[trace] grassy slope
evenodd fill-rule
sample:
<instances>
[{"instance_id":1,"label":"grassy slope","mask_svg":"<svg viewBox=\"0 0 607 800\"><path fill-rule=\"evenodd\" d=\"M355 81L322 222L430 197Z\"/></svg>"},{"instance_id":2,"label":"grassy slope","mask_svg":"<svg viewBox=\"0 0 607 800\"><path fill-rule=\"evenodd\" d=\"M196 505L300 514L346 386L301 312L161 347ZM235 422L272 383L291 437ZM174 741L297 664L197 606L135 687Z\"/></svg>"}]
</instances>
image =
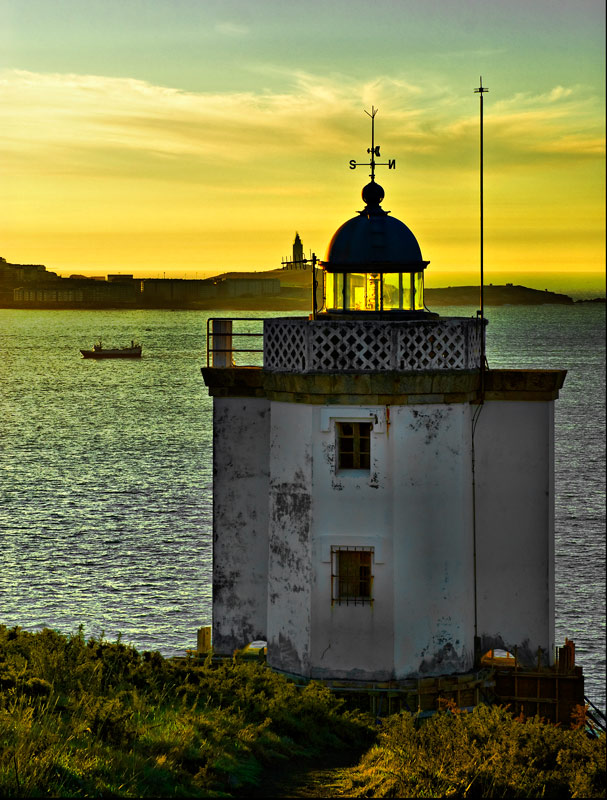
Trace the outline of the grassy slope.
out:
<instances>
[{"instance_id":1,"label":"grassy slope","mask_svg":"<svg viewBox=\"0 0 607 800\"><path fill-rule=\"evenodd\" d=\"M35 634L0 627L0 796L83 796L111 794L117 796L250 796L274 772L283 796L324 796L318 780L330 782L331 796L368 796L605 797L605 740L589 740L582 730L565 731L534 720L515 720L500 708L481 708L472 714L440 713L418 729L411 715L397 715L383 723L377 746L371 748L356 767L344 771L342 755L331 770L326 755L348 751L354 758L372 744L377 732L370 717L349 711L320 683L299 688L260 664L234 662L219 666L187 660L171 662L154 653L140 653L122 644L83 638L82 632L68 638L48 629ZM312 758L303 774L292 770L293 763ZM325 769L320 773L315 759L321 759ZM297 795L297 784L306 791Z\"/></svg>"},{"instance_id":2,"label":"grassy slope","mask_svg":"<svg viewBox=\"0 0 607 800\"><path fill-rule=\"evenodd\" d=\"M0 628L0 795L86 796L104 794L135 797L172 795L221 796L258 783L262 770L295 756L304 757L370 741L373 734L368 720L359 714L343 714L338 700L316 683L301 690L260 664L196 665L193 661L171 662L154 653L140 653L119 643L84 640L82 633L68 638L49 630L31 634Z\"/></svg>"}]
</instances>

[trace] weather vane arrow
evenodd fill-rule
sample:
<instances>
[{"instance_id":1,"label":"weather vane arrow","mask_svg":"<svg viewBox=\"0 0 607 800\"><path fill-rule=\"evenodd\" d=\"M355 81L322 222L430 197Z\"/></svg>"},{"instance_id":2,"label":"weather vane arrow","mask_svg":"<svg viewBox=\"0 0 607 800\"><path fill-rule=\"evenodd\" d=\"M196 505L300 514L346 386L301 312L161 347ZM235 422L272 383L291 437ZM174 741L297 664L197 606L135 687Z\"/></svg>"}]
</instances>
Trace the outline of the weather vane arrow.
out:
<instances>
[{"instance_id":1,"label":"weather vane arrow","mask_svg":"<svg viewBox=\"0 0 607 800\"><path fill-rule=\"evenodd\" d=\"M358 166L370 166L371 170L370 177L373 182L375 179L375 166L388 166L389 169L396 169L396 160L392 159L387 162L376 162L375 159L380 157L380 145L375 145L374 136L374 121L378 110L372 106L372 112L365 111L366 114L371 117L371 147L367 149L367 153L371 156L370 162L356 162L354 158L349 161L350 169L354 169Z\"/></svg>"}]
</instances>

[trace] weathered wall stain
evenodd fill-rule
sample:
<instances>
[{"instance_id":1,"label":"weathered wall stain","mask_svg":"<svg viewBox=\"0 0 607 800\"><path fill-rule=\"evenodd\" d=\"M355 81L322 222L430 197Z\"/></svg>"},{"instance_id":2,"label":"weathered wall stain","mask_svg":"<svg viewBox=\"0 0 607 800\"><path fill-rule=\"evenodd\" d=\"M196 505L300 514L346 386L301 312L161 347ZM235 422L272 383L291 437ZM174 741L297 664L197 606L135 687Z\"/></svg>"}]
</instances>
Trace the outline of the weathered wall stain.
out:
<instances>
[{"instance_id":1,"label":"weathered wall stain","mask_svg":"<svg viewBox=\"0 0 607 800\"><path fill-rule=\"evenodd\" d=\"M213 646L216 652L230 654L254 639L265 638L267 631L267 547L269 464L268 439L270 415L268 400L244 399L214 400L213 470L214 474L213 535Z\"/></svg>"},{"instance_id":2,"label":"weathered wall stain","mask_svg":"<svg viewBox=\"0 0 607 800\"><path fill-rule=\"evenodd\" d=\"M538 658L538 648L532 646L529 639L525 639L517 644L504 639L500 633L492 635L484 633L480 636L481 642L481 652L484 654L491 650L500 649L516 655L518 661L521 665L530 667L537 666ZM541 666L549 664L549 655L545 649L541 648L540 659Z\"/></svg>"},{"instance_id":3,"label":"weathered wall stain","mask_svg":"<svg viewBox=\"0 0 607 800\"><path fill-rule=\"evenodd\" d=\"M297 674L302 674L304 667L304 659L301 658L296 647L286 635L281 632L276 638L272 638L268 643L268 660L275 667L279 669Z\"/></svg>"},{"instance_id":4,"label":"weathered wall stain","mask_svg":"<svg viewBox=\"0 0 607 800\"><path fill-rule=\"evenodd\" d=\"M435 675L465 672L471 669L474 663L473 654L463 649L459 653L451 642L446 640L443 645L433 652L431 656L423 658L418 667L418 672L423 675Z\"/></svg>"},{"instance_id":5,"label":"weathered wall stain","mask_svg":"<svg viewBox=\"0 0 607 800\"><path fill-rule=\"evenodd\" d=\"M236 649L240 649L250 642L261 639L265 640L266 634L265 630L261 630L252 624L246 610L240 615L234 616L232 626L226 629L222 629L216 628L213 632L213 647L215 651L226 654L231 653Z\"/></svg>"},{"instance_id":6,"label":"weathered wall stain","mask_svg":"<svg viewBox=\"0 0 607 800\"><path fill-rule=\"evenodd\" d=\"M409 423L409 428L413 431L426 431L425 444L428 445L437 437L440 432L448 429L449 425L449 421L445 422L450 415L451 408L447 405L446 407L433 410L429 412L412 409L413 421Z\"/></svg>"}]
</instances>

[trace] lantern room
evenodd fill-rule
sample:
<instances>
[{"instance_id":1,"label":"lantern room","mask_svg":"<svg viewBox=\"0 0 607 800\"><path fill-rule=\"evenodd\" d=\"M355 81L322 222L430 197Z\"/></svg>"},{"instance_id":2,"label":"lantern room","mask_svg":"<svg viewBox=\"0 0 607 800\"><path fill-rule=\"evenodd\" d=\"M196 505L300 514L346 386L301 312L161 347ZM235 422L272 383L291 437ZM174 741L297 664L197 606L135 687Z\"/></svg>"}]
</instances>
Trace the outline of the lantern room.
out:
<instances>
[{"instance_id":1,"label":"lantern room","mask_svg":"<svg viewBox=\"0 0 607 800\"><path fill-rule=\"evenodd\" d=\"M319 263L323 291L319 312L330 317L362 313L366 316L411 319L436 316L424 308L424 271L429 262L423 260L418 242L409 228L380 207L385 191L373 178L361 191L365 208L338 229L330 242L325 259Z\"/></svg>"}]
</instances>

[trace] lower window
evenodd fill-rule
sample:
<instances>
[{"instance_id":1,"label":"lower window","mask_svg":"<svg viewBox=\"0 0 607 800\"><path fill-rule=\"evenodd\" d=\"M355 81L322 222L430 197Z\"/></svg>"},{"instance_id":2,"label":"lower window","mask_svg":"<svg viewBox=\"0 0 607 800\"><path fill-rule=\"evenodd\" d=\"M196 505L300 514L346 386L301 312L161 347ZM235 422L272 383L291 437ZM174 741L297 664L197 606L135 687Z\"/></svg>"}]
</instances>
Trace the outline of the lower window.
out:
<instances>
[{"instance_id":1,"label":"lower window","mask_svg":"<svg viewBox=\"0 0 607 800\"><path fill-rule=\"evenodd\" d=\"M373 600L372 590L373 586L372 564L373 554L373 548L345 547L331 547L332 580L332 604L348 604L357 605L372 604Z\"/></svg>"}]
</instances>

